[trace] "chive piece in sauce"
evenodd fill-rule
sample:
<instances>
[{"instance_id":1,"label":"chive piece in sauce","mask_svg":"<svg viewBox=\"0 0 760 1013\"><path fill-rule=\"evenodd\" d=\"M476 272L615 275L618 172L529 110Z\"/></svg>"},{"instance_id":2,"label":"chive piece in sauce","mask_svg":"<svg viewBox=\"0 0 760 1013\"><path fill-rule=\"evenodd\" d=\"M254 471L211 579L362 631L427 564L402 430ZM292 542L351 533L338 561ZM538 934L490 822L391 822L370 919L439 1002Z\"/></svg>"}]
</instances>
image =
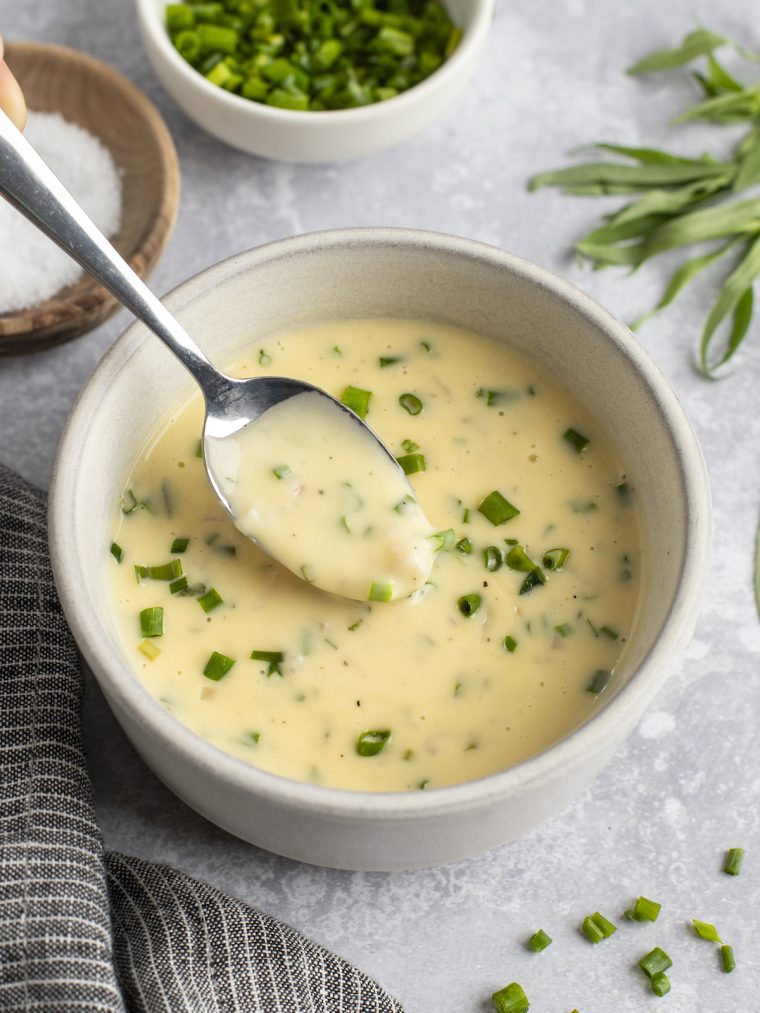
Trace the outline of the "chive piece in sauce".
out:
<instances>
[{"instance_id":1,"label":"chive piece in sauce","mask_svg":"<svg viewBox=\"0 0 760 1013\"><path fill-rule=\"evenodd\" d=\"M520 396L519 392L511 390L492 390L481 388L476 391L476 397L485 401L487 406L498 406L518 399Z\"/></svg>"},{"instance_id":2,"label":"chive piece in sauce","mask_svg":"<svg viewBox=\"0 0 760 1013\"><path fill-rule=\"evenodd\" d=\"M393 599L393 588L391 584L379 582L372 582L369 589L368 596L368 601L389 602Z\"/></svg>"},{"instance_id":3,"label":"chive piece in sauce","mask_svg":"<svg viewBox=\"0 0 760 1013\"><path fill-rule=\"evenodd\" d=\"M228 674L234 665L236 661L221 653L214 650L204 668L203 675L213 681L218 681Z\"/></svg>"},{"instance_id":4,"label":"chive piece in sauce","mask_svg":"<svg viewBox=\"0 0 760 1013\"><path fill-rule=\"evenodd\" d=\"M208 613L223 603L223 599L217 590L213 587L197 598L198 604L200 605L204 612Z\"/></svg>"},{"instance_id":5,"label":"chive piece in sauce","mask_svg":"<svg viewBox=\"0 0 760 1013\"><path fill-rule=\"evenodd\" d=\"M138 646L138 650L151 661L154 661L161 653L160 649L151 640L143 639Z\"/></svg>"},{"instance_id":6,"label":"chive piece in sauce","mask_svg":"<svg viewBox=\"0 0 760 1013\"><path fill-rule=\"evenodd\" d=\"M358 755L365 757L369 757L374 756L381 752L391 738L391 731L387 729L382 730L368 730L361 733L357 739L355 749Z\"/></svg>"},{"instance_id":7,"label":"chive piece in sauce","mask_svg":"<svg viewBox=\"0 0 760 1013\"><path fill-rule=\"evenodd\" d=\"M536 587L546 583L546 578L543 572L539 567L536 567L527 574L520 587L519 594L522 595L528 593Z\"/></svg>"},{"instance_id":8,"label":"chive piece in sauce","mask_svg":"<svg viewBox=\"0 0 760 1013\"><path fill-rule=\"evenodd\" d=\"M416 505L416 500L411 495L407 494L393 507L394 511L400 514L404 513L412 506Z\"/></svg>"},{"instance_id":9,"label":"chive piece in sauce","mask_svg":"<svg viewBox=\"0 0 760 1013\"><path fill-rule=\"evenodd\" d=\"M203 458L203 447L202 440L198 439L196 446L196 450L195 454L196 458L201 459Z\"/></svg>"},{"instance_id":10,"label":"chive piece in sauce","mask_svg":"<svg viewBox=\"0 0 760 1013\"><path fill-rule=\"evenodd\" d=\"M144 579L171 581L182 576L182 562L178 559L173 559L166 563L155 566L135 565L135 572L138 582Z\"/></svg>"},{"instance_id":11,"label":"chive piece in sauce","mask_svg":"<svg viewBox=\"0 0 760 1013\"><path fill-rule=\"evenodd\" d=\"M186 576L182 576L169 584L169 590L171 594L175 594L187 592L189 588L188 581Z\"/></svg>"},{"instance_id":12,"label":"chive piece in sauce","mask_svg":"<svg viewBox=\"0 0 760 1013\"><path fill-rule=\"evenodd\" d=\"M529 949L536 953L541 952L547 948L553 941L551 937L543 930L539 928L531 937L528 941L527 945Z\"/></svg>"},{"instance_id":13,"label":"chive piece in sauce","mask_svg":"<svg viewBox=\"0 0 760 1013\"><path fill-rule=\"evenodd\" d=\"M495 572L502 567L504 560L503 555L499 547L492 545L483 550L483 559L486 570L490 572Z\"/></svg>"},{"instance_id":14,"label":"chive piece in sauce","mask_svg":"<svg viewBox=\"0 0 760 1013\"><path fill-rule=\"evenodd\" d=\"M609 639L614 640L619 639L619 633L612 628L606 625L605 625L600 628L599 632Z\"/></svg>"},{"instance_id":15,"label":"chive piece in sauce","mask_svg":"<svg viewBox=\"0 0 760 1013\"><path fill-rule=\"evenodd\" d=\"M257 745L260 740L260 733L256 731L249 731L243 735L243 742L247 745Z\"/></svg>"},{"instance_id":16,"label":"chive piece in sauce","mask_svg":"<svg viewBox=\"0 0 760 1013\"><path fill-rule=\"evenodd\" d=\"M722 968L725 973L730 973L734 970L736 966L733 948L729 945L722 945L720 948Z\"/></svg>"},{"instance_id":17,"label":"chive piece in sauce","mask_svg":"<svg viewBox=\"0 0 760 1013\"><path fill-rule=\"evenodd\" d=\"M430 536L435 544L435 551L448 551L454 547L456 537L454 529L447 529L442 531L437 532Z\"/></svg>"},{"instance_id":18,"label":"chive piece in sauce","mask_svg":"<svg viewBox=\"0 0 760 1013\"><path fill-rule=\"evenodd\" d=\"M497 1013L527 1013L530 1005L527 995L521 986L517 982L512 982L492 995L492 1004Z\"/></svg>"},{"instance_id":19,"label":"chive piece in sauce","mask_svg":"<svg viewBox=\"0 0 760 1013\"><path fill-rule=\"evenodd\" d=\"M419 444L410 439L404 439L401 444L403 450L407 453L412 453L420 449Z\"/></svg>"},{"instance_id":20,"label":"chive piece in sauce","mask_svg":"<svg viewBox=\"0 0 760 1013\"><path fill-rule=\"evenodd\" d=\"M574 449L576 453L580 455L587 449L590 444L590 439L571 427L566 430L563 437L568 444Z\"/></svg>"},{"instance_id":21,"label":"chive piece in sauce","mask_svg":"<svg viewBox=\"0 0 760 1013\"><path fill-rule=\"evenodd\" d=\"M462 516L462 524L466 524L470 523L471 517L471 512L469 508L464 508Z\"/></svg>"},{"instance_id":22,"label":"chive piece in sauce","mask_svg":"<svg viewBox=\"0 0 760 1013\"><path fill-rule=\"evenodd\" d=\"M570 624L565 622L557 625L555 625L554 629L561 637L565 638L570 635L574 632L574 627Z\"/></svg>"},{"instance_id":23,"label":"chive piece in sauce","mask_svg":"<svg viewBox=\"0 0 760 1013\"><path fill-rule=\"evenodd\" d=\"M661 997L667 994L671 988L670 980L665 972L660 972L652 977L651 982L652 991L656 996Z\"/></svg>"},{"instance_id":24,"label":"chive piece in sauce","mask_svg":"<svg viewBox=\"0 0 760 1013\"><path fill-rule=\"evenodd\" d=\"M723 871L728 874L737 877L740 873L745 854L744 848L732 848L727 851L724 864Z\"/></svg>"},{"instance_id":25,"label":"chive piece in sauce","mask_svg":"<svg viewBox=\"0 0 760 1013\"><path fill-rule=\"evenodd\" d=\"M599 695L605 690L611 679L612 672L604 670L597 670L585 690L593 695Z\"/></svg>"},{"instance_id":26,"label":"chive piece in sauce","mask_svg":"<svg viewBox=\"0 0 760 1013\"><path fill-rule=\"evenodd\" d=\"M370 400L373 392L349 385L343 391L340 397L340 401L362 419L366 419L368 413Z\"/></svg>"},{"instance_id":27,"label":"chive piece in sauce","mask_svg":"<svg viewBox=\"0 0 760 1013\"><path fill-rule=\"evenodd\" d=\"M559 547L548 550L543 556L543 567L548 570L553 571L561 570L564 566L570 554L570 549L563 547Z\"/></svg>"},{"instance_id":28,"label":"chive piece in sauce","mask_svg":"<svg viewBox=\"0 0 760 1013\"><path fill-rule=\"evenodd\" d=\"M637 898L633 907L625 912L626 917L630 920L640 922L655 922L659 915L661 909L661 905L642 896Z\"/></svg>"},{"instance_id":29,"label":"chive piece in sauce","mask_svg":"<svg viewBox=\"0 0 760 1013\"><path fill-rule=\"evenodd\" d=\"M267 677L272 676L274 674L282 676L282 672L280 666L284 660L284 652L280 651L271 651L253 650L250 655L251 660L258 660L267 662L268 666Z\"/></svg>"},{"instance_id":30,"label":"chive piece in sauce","mask_svg":"<svg viewBox=\"0 0 760 1013\"><path fill-rule=\"evenodd\" d=\"M144 638L163 636L163 631L164 611L163 607L158 606L145 608L141 611L139 616L141 632Z\"/></svg>"},{"instance_id":31,"label":"chive piece in sauce","mask_svg":"<svg viewBox=\"0 0 760 1013\"><path fill-rule=\"evenodd\" d=\"M126 515L131 514L138 507L138 502L132 490L128 489L123 494L121 502L121 512Z\"/></svg>"},{"instance_id":32,"label":"chive piece in sauce","mask_svg":"<svg viewBox=\"0 0 760 1013\"><path fill-rule=\"evenodd\" d=\"M123 558L124 553L122 548L117 542L112 542L110 546L110 553L117 563L121 563Z\"/></svg>"},{"instance_id":33,"label":"chive piece in sauce","mask_svg":"<svg viewBox=\"0 0 760 1013\"><path fill-rule=\"evenodd\" d=\"M472 550L472 544L470 538L464 537L456 543L456 547L458 551L462 554L467 555L471 554Z\"/></svg>"},{"instance_id":34,"label":"chive piece in sauce","mask_svg":"<svg viewBox=\"0 0 760 1013\"><path fill-rule=\"evenodd\" d=\"M292 474L292 470L289 466L285 465L281 465L274 468L272 470L273 475L279 480L281 480L290 477Z\"/></svg>"},{"instance_id":35,"label":"chive piece in sauce","mask_svg":"<svg viewBox=\"0 0 760 1013\"><path fill-rule=\"evenodd\" d=\"M639 961L639 966L651 980L655 975L666 972L672 965L672 961L666 952L659 947L655 947Z\"/></svg>"},{"instance_id":36,"label":"chive piece in sauce","mask_svg":"<svg viewBox=\"0 0 760 1013\"><path fill-rule=\"evenodd\" d=\"M426 471L426 461L424 455L419 453L412 453L396 458L397 462L401 467L405 474L407 475Z\"/></svg>"},{"instance_id":37,"label":"chive piece in sauce","mask_svg":"<svg viewBox=\"0 0 760 1013\"><path fill-rule=\"evenodd\" d=\"M479 512L489 520L494 526L498 526L518 515L521 512L503 496L498 490L494 490L481 502L477 508Z\"/></svg>"},{"instance_id":38,"label":"chive piece in sauce","mask_svg":"<svg viewBox=\"0 0 760 1013\"><path fill-rule=\"evenodd\" d=\"M398 400L401 407L405 409L410 415L415 416L421 413L423 407L423 403L417 396L412 393L407 392L400 395Z\"/></svg>"},{"instance_id":39,"label":"chive piece in sauce","mask_svg":"<svg viewBox=\"0 0 760 1013\"><path fill-rule=\"evenodd\" d=\"M506 557L506 561L507 565L510 569L522 572L530 572L536 568L536 564L532 561L523 547L518 544L511 548Z\"/></svg>"},{"instance_id":40,"label":"chive piece in sauce","mask_svg":"<svg viewBox=\"0 0 760 1013\"><path fill-rule=\"evenodd\" d=\"M616 487L617 494L621 502L627 505L631 503L632 497L631 487L627 481L621 481Z\"/></svg>"},{"instance_id":41,"label":"chive piece in sauce","mask_svg":"<svg viewBox=\"0 0 760 1013\"><path fill-rule=\"evenodd\" d=\"M382 356L378 358L378 364L380 368L385 368L403 361L403 357L399 356Z\"/></svg>"},{"instance_id":42,"label":"chive piece in sauce","mask_svg":"<svg viewBox=\"0 0 760 1013\"><path fill-rule=\"evenodd\" d=\"M518 643L512 636L508 635L504 637L503 644L504 648L510 653L514 653L518 645Z\"/></svg>"},{"instance_id":43,"label":"chive piece in sauce","mask_svg":"<svg viewBox=\"0 0 760 1013\"><path fill-rule=\"evenodd\" d=\"M180 537L174 539L171 546L170 552L172 555L185 553L190 540L189 537Z\"/></svg>"},{"instance_id":44,"label":"chive piece in sauce","mask_svg":"<svg viewBox=\"0 0 760 1013\"><path fill-rule=\"evenodd\" d=\"M258 358L258 362L260 366L267 366L271 364L271 356L263 348L259 350Z\"/></svg>"},{"instance_id":45,"label":"chive piece in sauce","mask_svg":"<svg viewBox=\"0 0 760 1013\"><path fill-rule=\"evenodd\" d=\"M699 937L708 941L720 943L722 942L716 928L713 924L701 921L696 919L691 919L696 933Z\"/></svg>"},{"instance_id":46,"label":"chive piece in sauce","mask_svg":"<svg viewBox=\"0 0 760 1013\"><path fill-rule=\"evenodd\" d=\"M460 613L467 618L476 613L480 607L482 599L480 595L476 593L470 593L460 597L457 603Z\"/></svg>"}]
</instances>

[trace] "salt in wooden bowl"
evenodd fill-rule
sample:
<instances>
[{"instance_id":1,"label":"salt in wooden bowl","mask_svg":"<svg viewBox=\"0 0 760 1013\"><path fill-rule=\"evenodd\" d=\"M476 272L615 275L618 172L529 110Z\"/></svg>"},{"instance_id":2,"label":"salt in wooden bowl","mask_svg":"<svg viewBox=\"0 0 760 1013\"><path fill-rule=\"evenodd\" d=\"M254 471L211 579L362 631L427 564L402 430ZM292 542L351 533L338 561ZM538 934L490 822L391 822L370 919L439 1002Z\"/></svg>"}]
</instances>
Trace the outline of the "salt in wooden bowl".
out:
<instances>
[{"instance_id":1,"label":"salt in wooden bowl","mask_svg":"<svg viewBox=\"0 0 760 1013\"><path fill-rule=\"evenodd\" d=\"M158 260L171 233L176 216L179 194L179 169L173 141L158 111L140 90L114 69L86 54L61 46L37 43L7 43L5 58L23 88L29 109L38 112L55 112L94 135L110 152L121 175L122 189L121 226L110 240L140 278L146 278ZM113 314L120 303L86 273L80 279L33 308L0 314L0 354L19 354L54 347L91 330Z\"/></svg>"}]
</instances>

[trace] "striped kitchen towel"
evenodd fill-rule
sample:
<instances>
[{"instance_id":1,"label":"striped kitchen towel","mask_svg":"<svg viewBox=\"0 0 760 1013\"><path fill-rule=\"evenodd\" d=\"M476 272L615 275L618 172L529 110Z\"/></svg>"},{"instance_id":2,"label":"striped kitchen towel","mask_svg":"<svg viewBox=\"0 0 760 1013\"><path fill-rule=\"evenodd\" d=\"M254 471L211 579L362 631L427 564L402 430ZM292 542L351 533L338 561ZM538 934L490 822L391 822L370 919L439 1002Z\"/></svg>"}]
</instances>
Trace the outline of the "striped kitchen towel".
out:
<instances>
[{"instance_id":1,"label":"striped kitchen towel","mask_svg":"<svg viewBox=\"0 0 760 1013\"><path fill-rule=\"evenodd\" d=\"M80 715L83 681L77 653L59 607L49 565L44 497L0 464L0 1008L4 1011L167 1011L293 1013L403 1012L400 1005L363 973L284 924L172 868L104 850L95 819L80 733Z\"/></svg>"}]
</instances>

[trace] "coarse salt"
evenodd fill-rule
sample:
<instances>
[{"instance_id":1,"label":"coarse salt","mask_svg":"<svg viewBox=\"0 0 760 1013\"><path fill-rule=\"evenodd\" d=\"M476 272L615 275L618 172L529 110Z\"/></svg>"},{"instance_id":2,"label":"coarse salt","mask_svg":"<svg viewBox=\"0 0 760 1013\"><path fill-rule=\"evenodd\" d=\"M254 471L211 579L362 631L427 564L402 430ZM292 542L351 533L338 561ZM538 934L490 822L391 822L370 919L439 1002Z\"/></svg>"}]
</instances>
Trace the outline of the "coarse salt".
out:
<instances>
[{"instance_id":1,"label":"coarse salt","mask_svg":"<svg viewBox=\"0 0 760 1013\"><path fill-rule=\"evenodd\" d=\"M109 151L85 129L67 121L58 113L29 112L25 136L46 163L107 238L113 236L120 227L122 190L120 173ZM43 302L77 280L83 274L80 266L4 200L0 199L0 313L23 310Z\"/></svg>"}]
</instances>

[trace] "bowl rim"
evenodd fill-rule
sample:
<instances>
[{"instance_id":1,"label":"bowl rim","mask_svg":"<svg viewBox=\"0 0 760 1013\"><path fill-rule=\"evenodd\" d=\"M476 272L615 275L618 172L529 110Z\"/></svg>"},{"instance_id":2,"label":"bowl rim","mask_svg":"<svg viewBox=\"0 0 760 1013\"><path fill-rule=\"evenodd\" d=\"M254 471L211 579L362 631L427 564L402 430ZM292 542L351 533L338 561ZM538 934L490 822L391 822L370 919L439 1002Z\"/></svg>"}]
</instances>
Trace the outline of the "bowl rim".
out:
<instances>
[{"instance_id":1,"label":"bowl rim","mask_svg":"<svg viewBox=\"0 0 760 1013\"><path fill-rule=\"evenodd\" d=\"M125 660L112 658L100 650L102 639L78 589L78 559L66 530L71 521L83 438L109 387L109 376L125 368L144 343L146 328L137 321L130 325L102 359L80 393L64 429L54 467L49 500L50 546L54 575L65 614L86 659L111 696L158 739L168 739L179 754L239 790L279 804L325 816L406 819L428 818L481 807L491 800L520 795L538 781L548 783L589 756L614 749L621 729L638 717L668 674L668 661L684 648L692 633L708 561L711 535L710 491L704 459L693 428L670 382L624 324L574 285L519 256L478 241L430 231L381 227L323 230L271 242L224 259L175 287L164 299L170 311L178 313L215 286L242 272L249 273L259 265L321 250L361 246L414 249L458 256L499 267L563 300L598 328L643 380L676 449L686 516L685 551L677 588L659 633L624 687L581 726L540 753L504 770L475 780L422 792L376 792L326 787L297 781L253 766L209 743L169 714L140 683Z\"/></svg>"},{"instance_id":2,"label":"bowl rim","mask_svg":"<svg viewBox=\"0 0 760 1013\"><path fill-rule=\"evenodd\" d=\"M181 76L187 84L201 94L220 103L233 113L249 113L272 123L288 124L294 128L345 125L348 129L357 122L368 123L396 115L403 116L406 109L412 105L422 101L435 90L443 86L462 69L473 54L478 50L488 31L494 12L496 0L473 0L474 11L471 22L463 31L461 40L453 54L427 78L403 92L387 100L359 107L335 110L289 110L248 99L213 84L184 60L172 44L165 26L162 22L159 0L135 0L142 25L156 42L162 56Z\"/></svg>"}]
</instances>

